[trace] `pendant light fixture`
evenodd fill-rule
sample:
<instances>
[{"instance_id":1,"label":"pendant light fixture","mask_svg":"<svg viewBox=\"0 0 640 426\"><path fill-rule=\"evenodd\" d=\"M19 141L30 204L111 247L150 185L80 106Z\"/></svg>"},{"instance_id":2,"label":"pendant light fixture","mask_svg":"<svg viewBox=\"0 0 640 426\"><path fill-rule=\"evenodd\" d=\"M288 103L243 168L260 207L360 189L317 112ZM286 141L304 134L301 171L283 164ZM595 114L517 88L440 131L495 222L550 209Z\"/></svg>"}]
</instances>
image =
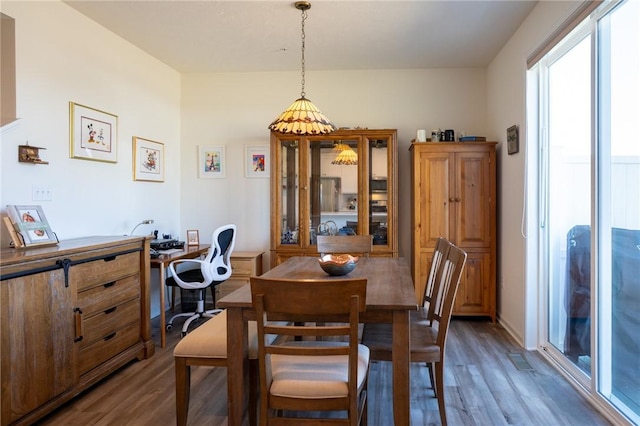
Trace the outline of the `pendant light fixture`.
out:
<instances>
[{"instance_id":1,"label":"pendant light fixture","mask_svg":"<svg viewBox=\"0 0 640 426\"><path fill-rule=\"evenodd\" d=\"M301 34L302 45L301 52L301 82L302 86L301 93L301 97L298 99L269 125L270 130L282 133L289 134L308 135L327 134L337 129L323 113L319 111L313 103L305 97L305 21L307 17L307 11L311 6L310 2L306 1L297 1L295 4L296 9L300 10L302 15Z\"/></svg>"}]
</instances>

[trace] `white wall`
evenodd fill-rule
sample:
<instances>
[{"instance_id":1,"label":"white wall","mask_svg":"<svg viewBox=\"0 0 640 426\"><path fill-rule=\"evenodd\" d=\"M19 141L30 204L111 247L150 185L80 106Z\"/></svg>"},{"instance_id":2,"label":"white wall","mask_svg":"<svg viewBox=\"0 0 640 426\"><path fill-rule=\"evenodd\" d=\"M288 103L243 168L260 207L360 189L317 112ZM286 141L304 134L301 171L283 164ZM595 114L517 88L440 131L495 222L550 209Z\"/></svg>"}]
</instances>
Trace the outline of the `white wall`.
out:
<instances>
[{"instance_id":1,"label":"white wall","mask_svg":"<svg viewBox=\"0 0 640 426\"><path fill-rule=\"evenodd\" d=\"M2 183L1 204L42 204L50 224L60 239L91 235L115 235L128 233L141 219L152 218L159 230L179 232L179 208L166 194L179 196L180 122L179 110L180 82L178 73L88 19L62 2L3 2L3 12L16 19L17 105L18 124L2 134ZM118 115L117 164L69 158L69 101ZM132 178L132 136L139 136L165 143L166 174L164 183L134 182ZM17 145L26 143L46 148L40 155L50 165L35 165L17 162ZM53 200L34 203L32 199L32 185L52 185ZM150 229L139 229L142 233Z\"/></svg>"},{"instance_id":2,"label":"white wall","mask_svg":"<svg viewBox=\"0 0 640 426\"><path fill-rule=\"evenodd\" d=\"M239 226L237 248L269 250L269 183L267 179L244 179L244 145L269 145L268 124L300 95L300 76L298 72L280 73L232 73L183 75L182 84L182 220L183 226L197 228L210 234L215 225L232 220ZM410 256L410 186L409 145L419 128L451 128L473 134L486 135L485 121L486 85L485 69L429 69L425 70L405 70L306 72L306 96L339 127L398 128L399 186L399 243L401 256ZM197 145L226 145L227 167L226 179L197 179Z\"/></svg>"},{"instance_id":3,"label":"white wall","mask_svg":"<svg viewBox=\"0 0 640 426\"><path fill-rule=\"evenodd\" d=\"M180 219L180 77L178 73L80 14L62 2L10 2L2 1L2 12L14 18L16 23L17 114L20 119L17 124L3 131L0 151L1 171L0 205L3 212L6 204L41 204L53 230L62 239L93 235L125 235L143 219L155 219L155 224L138 228L137 234L149 233L154 229L174 233L181 232ZM118 115L117 164L69 158L69 101ZM165 143L166 173L164 183L134 182L132 168L132 136L138 136ZM45 147L40 156L49 165L36 165L17 162L17 146L28 142L32 145ZM54 200L33 202L32 185L51 185ZM7 231L2 227L2 248L8 245ZM157 296L152 298L157 313Z\"/></svg>"},{"instance_id":4,"label":"white wall","mask_svg":"<svg viewBox=\"0 0 640 426\"><path fill-rule=\"evenodd\" d=\"M535 240L536 235L530 235L525 239L521 231L524 197L524 181L527 141L525 98L526 90L526 59L581 3L577 1L542 1L537 5L518 30L492 62L487 71L487 123L489 132L498 136L498 141L506 141L506 129L515 124L520 126L520 153L509 156L503 144L498 145L499 224L498 309L501 322L522 345L530 349L535 348L537 341L538 295L537 282L531 281L526 283L527 267L536 272L535 257L526 260L526 245ZM535 163L530 162L529 167L536 167ZM528 147L534 151L538 147Z\"/></svg>"}]
</instances>

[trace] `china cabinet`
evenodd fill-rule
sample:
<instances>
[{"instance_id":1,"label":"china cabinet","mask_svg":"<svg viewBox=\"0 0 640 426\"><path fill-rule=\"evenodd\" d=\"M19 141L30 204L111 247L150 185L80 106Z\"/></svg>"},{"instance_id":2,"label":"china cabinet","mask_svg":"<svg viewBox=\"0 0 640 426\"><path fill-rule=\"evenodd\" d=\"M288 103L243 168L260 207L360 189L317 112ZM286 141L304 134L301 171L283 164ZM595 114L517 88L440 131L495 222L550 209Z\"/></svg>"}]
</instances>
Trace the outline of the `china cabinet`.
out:
<instances>
[{"instance_id":1,"label":"china cabinet","mask_svg":"<svg viewBox=\"0 0 640 426\"><path fill-rule=\"evenodd\" d=\"M471 142L455 143L438 142L434 143L413 143L410 148L411 154L412 189L412 270L417 299L421 299L433 252L438 237L445 237L468 253L467 259L453 309L453 315L488 316L495 322L496 308L496 163L495 142Z\"/></svg>"},{"instance_id":2,"label":"china cabinet","mask_svg":"<svg viewBox=\"0 0 640 426\"><path fill-rule=\"evenodd\" d=\"M317 256L316 238L318 234L356 234L373 236L373 248L371 256L398 257L397 228L397 133L395 129L374 130L364 129L350 130L338 130L328 135L306 136L271 133L271 259L271 267L275 266L292 256Z\"/></svg>"},{"instance_id":3,"label":"china cabinet","mask_svg":"<svg viewBox=\"0 0 640 426\"><path fill-rule=\"evenodd\" d=\"M0 377L2 393L0 401L1 425L32 424L54 409L132 360L148 358L154 354L154 344L151 338L149 299L149 237L90 237L63 241L56 246L19 250L2 250L0 261L0 321L1 347Z\"/></svg>"}]
</instances>

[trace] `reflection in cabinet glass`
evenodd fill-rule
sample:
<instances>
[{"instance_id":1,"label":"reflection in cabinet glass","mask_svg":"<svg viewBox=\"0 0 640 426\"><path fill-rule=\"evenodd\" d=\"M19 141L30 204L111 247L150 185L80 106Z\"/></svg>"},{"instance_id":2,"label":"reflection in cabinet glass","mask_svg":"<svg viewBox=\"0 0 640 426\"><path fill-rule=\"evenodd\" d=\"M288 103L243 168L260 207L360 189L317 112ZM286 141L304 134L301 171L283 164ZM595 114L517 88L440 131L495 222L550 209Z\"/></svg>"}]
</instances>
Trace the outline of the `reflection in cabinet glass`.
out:
<instances>
[{"instance_id":1,"label":"reflection in cabinet glass","mask_svg":"<svg viewBox=\"0 0 640 426\"><path fill-rule=\"evenodd\" d=\"M396 130L340 130L328 135L306 136L271 134L271 152L276 153L272 161L272 171L271 262L273 267L289 257L297 255L317 255L316 238L317 234L374 235L373 255L384 256L397 256L397 221L396 206L397 194L396 165L397 161ZM349 154L352 161L341 161L338 157L344 150L352 150Z\"/></svg>"}]
</instances>

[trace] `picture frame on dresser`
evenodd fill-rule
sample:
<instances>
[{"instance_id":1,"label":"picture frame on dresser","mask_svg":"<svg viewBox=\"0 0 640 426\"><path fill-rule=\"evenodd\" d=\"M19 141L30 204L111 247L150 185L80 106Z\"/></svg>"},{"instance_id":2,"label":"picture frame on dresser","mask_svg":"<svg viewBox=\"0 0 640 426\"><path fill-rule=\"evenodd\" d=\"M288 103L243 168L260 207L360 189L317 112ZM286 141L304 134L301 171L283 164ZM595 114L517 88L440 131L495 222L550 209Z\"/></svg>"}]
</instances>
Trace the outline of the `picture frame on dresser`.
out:
<instances>
[{"instance_id":1,"label":"picture frame on dresser","mask_svg":"<svg viewBox=\"0 0 640 426\"><path fill-rule=\"evenodd\" d=\"M187 245L190 246L197 246L200 244L199 239L199 231L197 230L188 230L186 231L187 235Z\"/></svg>"},{"instance_id":2,"label":"picture frame on dresser","mask_svg":"<svg viewBox=\"0 0 640 426\"><path fill-rule=\"evenodd\" d=\"M39 205L7 205L7 214L10 223L8 224L9 230L16 248L38 245L54 245L59 242L56 235L52 230L46 218L43 208Z\"/></svg>"}]
</instances>

